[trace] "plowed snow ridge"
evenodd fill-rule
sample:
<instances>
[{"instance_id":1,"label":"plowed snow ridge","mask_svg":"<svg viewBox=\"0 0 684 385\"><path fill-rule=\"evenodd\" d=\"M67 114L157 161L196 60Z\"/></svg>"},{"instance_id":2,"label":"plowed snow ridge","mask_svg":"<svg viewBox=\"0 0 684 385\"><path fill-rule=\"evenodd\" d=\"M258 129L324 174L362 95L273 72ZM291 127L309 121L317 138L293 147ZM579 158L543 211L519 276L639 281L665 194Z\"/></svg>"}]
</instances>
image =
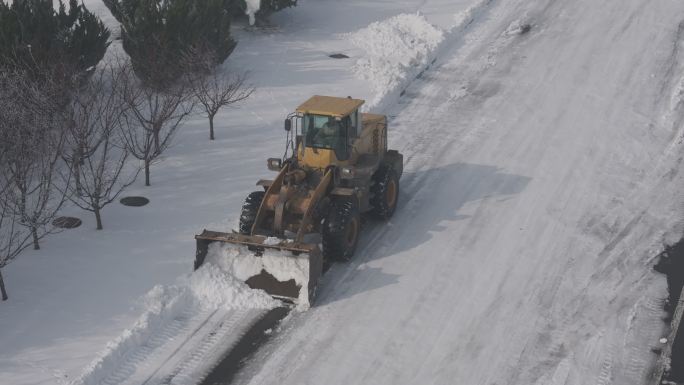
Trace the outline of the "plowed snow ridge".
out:
<instances>
[{"instance_id":1,"label":"plowed snow ridge","mask_svg":"<svg viewBox=\"0 0 684 385\"><path fill-rule=\"evenodd\" d=\"M86 385L145 384L191 384L206 375L221 356L235 344L247 329L270 309L277 305L276 301L262 291L251 290L227 271L214 264L208 262L194 273L180 278L178 284L171 286L158 286L151 290L143 301L146 310L135 325L109 344L107 348L73 383Z\"/></svg>"}]
</instances>

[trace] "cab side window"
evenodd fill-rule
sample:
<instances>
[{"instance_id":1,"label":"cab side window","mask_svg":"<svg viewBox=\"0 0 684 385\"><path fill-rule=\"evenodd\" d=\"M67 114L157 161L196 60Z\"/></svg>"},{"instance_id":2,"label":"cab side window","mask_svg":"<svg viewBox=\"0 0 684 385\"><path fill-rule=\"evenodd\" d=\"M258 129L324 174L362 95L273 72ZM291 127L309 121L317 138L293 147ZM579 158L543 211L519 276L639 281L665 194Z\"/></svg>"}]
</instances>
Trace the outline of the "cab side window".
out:
<instances>
[{"instance_id":1,"label":"cab side window","mask_svg":"<svg viewBox=\"0 0 684 385\"><path fill-rule=\"evenodd\" d=\"M349 133L349 138L354 138L358 137L360 130L359 131L358 120L358 111L355 111L344 119L348 121Z\"/></svg>"},{"instance_id":2,"label":"cab side window","mask_svg":"<svg viewBox=\"0 0 684 385\"><path fill-rule=\"evenodd\" d=\"M353 129L351 126L351 121L348 116L339 121L339 129L340 139L337 144L335 148L336 155L339 160L348 160L350 153L350 149L349 144L350 138L354 137Z\"/></svg>"}]
</instances>

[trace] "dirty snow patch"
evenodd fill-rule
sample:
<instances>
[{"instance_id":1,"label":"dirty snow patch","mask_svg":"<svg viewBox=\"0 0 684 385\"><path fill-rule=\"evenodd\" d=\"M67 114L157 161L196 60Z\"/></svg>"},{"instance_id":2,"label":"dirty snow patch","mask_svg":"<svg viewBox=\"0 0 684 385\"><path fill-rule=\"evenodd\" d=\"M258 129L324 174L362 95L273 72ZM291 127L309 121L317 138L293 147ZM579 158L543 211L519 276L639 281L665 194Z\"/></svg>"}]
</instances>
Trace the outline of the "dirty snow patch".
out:
<instances>
[{"instance_id":1,"label":"dirty snow patch","mask_svg":"<svg viewBox=\"0 0 684 385\"><path fill-rule=\"evenodd\" d=\"M522 20L518 19L513 21L503 33L504 36L511 36L523 34L527 33L531 30L532 26L528 23Z\"/></svg>"},{"instance_id":2,"label":"dirty snow patch","mask_svg":"<svg viewBox=\"0 0 684 385\"><path fill-rule=\"evenodd\" d=\"M374 107L390 92L406 85L430 63L432 53L444 38L444 32L432 25L421 14L401 14L383 21L375 22L362 29L347 35L351 43L365 51L365 56L358 60L352 69L362 79L370 81L375 94L373 99L367 107Z\"/></svg>"}]
</instances>

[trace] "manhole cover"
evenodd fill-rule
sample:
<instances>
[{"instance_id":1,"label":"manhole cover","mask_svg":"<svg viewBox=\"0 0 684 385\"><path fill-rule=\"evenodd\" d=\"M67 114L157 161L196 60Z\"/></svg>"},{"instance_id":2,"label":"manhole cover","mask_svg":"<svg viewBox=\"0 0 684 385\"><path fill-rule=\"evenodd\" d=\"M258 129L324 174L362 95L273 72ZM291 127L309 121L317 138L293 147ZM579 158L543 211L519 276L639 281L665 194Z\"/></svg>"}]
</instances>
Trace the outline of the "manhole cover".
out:
<instances>
[{"instance_id":1,"label":"manhole cover","mask_svg":"<svg viewBox=\"0 0 684 385\"><path fill-rule=\"evenodd\" d=\"M55 218L52 222L53 226L60 228L67 229L72 229L78 227L82 224L82 222L79 218L62 216Z\"/></svg>"},{"instance_id":2,"label":"manhole cover","mask_svg":"<svg viewBox=\"0 0 684 385\"><path fill-rule=\"evenodd\" d=\"M350 57L344 54L338 53L336 53L334 54L329 55L330 58L339 59L343 59L348 58Z\"/></svg>"},{"instance_id":3,"label":"manhole cover","mask_svg":"<svg viewBox=\"0 0 684 385\"><path fill-rule=\"evenodd\" d=\"M121 199L120 198L120 203L127 206L138 207L143 206L149 203L149 199L148 199L144 197L136 196L132 196L130 197L125 197Z\"/></svg>"}]
</instances>

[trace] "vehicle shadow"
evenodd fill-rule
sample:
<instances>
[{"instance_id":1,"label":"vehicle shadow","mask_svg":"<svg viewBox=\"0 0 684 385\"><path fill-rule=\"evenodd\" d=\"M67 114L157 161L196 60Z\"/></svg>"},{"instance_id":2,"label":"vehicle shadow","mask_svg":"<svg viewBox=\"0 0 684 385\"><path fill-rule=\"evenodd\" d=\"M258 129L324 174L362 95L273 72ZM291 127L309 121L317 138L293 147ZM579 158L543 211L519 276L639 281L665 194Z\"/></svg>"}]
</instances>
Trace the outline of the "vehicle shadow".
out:
<instances>
[{"instance_id":1,"label":"vehicle shadow","mask_svg":"<svg viewBox=\"0 0 684 385\"><path fill-rule=\"evenodd\" d=\"M351 297L362 292L378 289L398 282L400 275L384 272L378 261L404 252L421 253L430 242L435 234L451 231L455 232L452 236L457 237L458 230L450 230L449 223L467 219L471 217L460 213L463 206L470 202L485 200L506 200L522 192L531 181L529 177L507 173L497 166L462 163L455 163L449 165L411 172L405 172L401 179L401 191L397 209L393 217L387 223L369 219L366 223L354 259L346 264L338 263L334 264L325 275L319 290L318 304L325 304Z\"/></svg>"}]
</instances>

